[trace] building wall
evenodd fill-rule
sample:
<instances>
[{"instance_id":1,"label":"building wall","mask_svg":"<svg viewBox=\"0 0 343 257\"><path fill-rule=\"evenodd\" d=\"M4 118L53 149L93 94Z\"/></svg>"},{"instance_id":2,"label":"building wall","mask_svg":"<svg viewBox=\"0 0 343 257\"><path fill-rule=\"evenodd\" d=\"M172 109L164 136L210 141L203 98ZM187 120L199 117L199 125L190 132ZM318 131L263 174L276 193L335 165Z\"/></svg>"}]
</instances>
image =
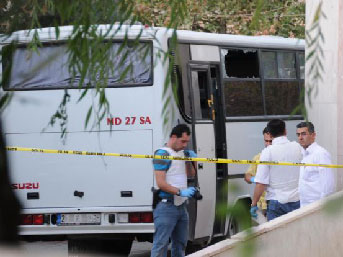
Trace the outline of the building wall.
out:
<instances>
[{"instance_id":1,"label":"building wall","mask_svg":"<svg viewBox=\"0 0 343 257\"><path fill-rule=\"evenodd\" d=\"M334 213L327 210L326 200L321 200L266 223L256 227L252 233L247 237L246 232L242 232L229 239L220 242L190 255L187 257L240 257L244 256L265 257L315 256L316 257L341 257L343 252L343 244L341 243L343 235L343 220L342 218L343 208L341 208ZM335 201L331 204L337 207L342 201L343 197L343 192L339 192L325 199Z\"/></svg>"},{"instance_id":2,"label":"building wall","mask_svg":"<svg viewBox=\"0 0 343 257\"><path fill-rule=\"evenodd\" d=\"M337 128L338 132L337 138L338 136L337 160L339 164L343 164L343 1L339 1L338 8L339 12L338 23L338 39L337 44L338 50L337 54L338 58L338 78L336 83L337 85L338 105L337 103L338 114L337 118L338 120L338 124ZM339 169L338 172L339 183L338 186L342 191L343 187L343 169Z\"/></svg>"},{"instance_id":3,"label":"building wall","mask_svg":"<svg viewBox=\"0 0 343 257\"><path fill-rule=\"evenodd\" d=\"M317 133L317 142L329 151L332 155L332 160L334 164L343 164L343 1L339 0L322 1L318 0L306 0L306 28L309 29L313 23L313 18L320 2L322 2L322 10L327 17L320 20L320 26L322 30L325 42L321 43L324 54L322 61L325 70L321 73L323 80L317 80L318 86L318 94L310 96L310 100L306 95L306 102L309 120L314 123ZM337 177L337 190L343 190L343 169L336 169ZM317 81L311 81L309 74L311 63L306 63L306 88L308 89L312 83L313 86ZM316 35L316 29L311 34L314 38ZM307 46L306 50L309 54L309 49Z\"/></svg>"}]
</instances>

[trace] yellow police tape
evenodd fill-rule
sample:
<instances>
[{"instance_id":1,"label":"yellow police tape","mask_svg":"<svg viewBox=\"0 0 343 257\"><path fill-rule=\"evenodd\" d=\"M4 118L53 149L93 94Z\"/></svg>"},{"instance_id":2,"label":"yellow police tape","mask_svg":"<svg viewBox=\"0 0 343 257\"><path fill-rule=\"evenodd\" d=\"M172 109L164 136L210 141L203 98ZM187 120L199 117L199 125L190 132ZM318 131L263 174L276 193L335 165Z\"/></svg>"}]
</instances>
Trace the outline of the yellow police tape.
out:
<instances>
[{"instance_id":1,"label":"yellow police tape","mask_svg":"<svg viewBox=\"0 0 343 257\"><path fill-rule=\"evenodd\" d=\"M8 151L23 151L37 153L67 154L77 155L98 156L102 156L123 157L132 158L155 159L175 160L192 161L213 163L241 164L252 164L275 165L298 166L311 166L333 168L343 168L343 165L314 164L306 163L275 162L260 161L242 160L225 159L217 158L202 158L180 157L169 156L149 155L130 154L110 153L92 152L84 151L66 150L44 149L35 148L13 147L4 147Z\"/></svg>"}]
</instances>

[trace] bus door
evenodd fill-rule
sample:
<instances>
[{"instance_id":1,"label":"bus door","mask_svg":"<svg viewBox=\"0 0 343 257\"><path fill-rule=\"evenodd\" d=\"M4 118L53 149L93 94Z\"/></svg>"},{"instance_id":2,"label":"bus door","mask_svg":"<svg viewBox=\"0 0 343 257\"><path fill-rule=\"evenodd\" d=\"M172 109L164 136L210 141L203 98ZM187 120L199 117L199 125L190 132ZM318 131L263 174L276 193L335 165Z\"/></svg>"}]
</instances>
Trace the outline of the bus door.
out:
<instances>
[{"instance_id":1,"label":"bus door","mask_svg":"<svg viewBox=\"0 0 343 257\"><path fill-rule=\"evenodd\" d=\"M190 64L189 66L191 85L193 140L197 153L199 157L214 158L226 158L226 145L225 122L222 104L222 100L219 83L219 66L207 64ZM226 164L198 163L198 181L203 199L197 202L195 227L194 234L194 239L203 238L210 236L223 235L225 228L225 222L226 216L220 217L217 212L220 203L227 203L227 192L224 191L227 171Z\"/></svg>"}]
</instances>

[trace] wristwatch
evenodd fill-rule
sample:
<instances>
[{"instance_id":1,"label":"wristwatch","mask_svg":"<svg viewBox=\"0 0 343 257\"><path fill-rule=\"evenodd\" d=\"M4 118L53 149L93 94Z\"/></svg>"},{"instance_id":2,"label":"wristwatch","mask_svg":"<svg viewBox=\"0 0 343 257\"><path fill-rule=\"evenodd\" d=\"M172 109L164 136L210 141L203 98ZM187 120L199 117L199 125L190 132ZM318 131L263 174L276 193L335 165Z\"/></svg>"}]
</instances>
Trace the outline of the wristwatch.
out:
<instances>
[{"instance_id":1,"label":"wristwatch","mask_svg":"<svg viewBox=\"0 0 343 257\"><path fill-rule=\"evenodd\" d=\"M180 196L180 189L179 189L176 194L178 196Z\"/></svg>"}]
</instances>

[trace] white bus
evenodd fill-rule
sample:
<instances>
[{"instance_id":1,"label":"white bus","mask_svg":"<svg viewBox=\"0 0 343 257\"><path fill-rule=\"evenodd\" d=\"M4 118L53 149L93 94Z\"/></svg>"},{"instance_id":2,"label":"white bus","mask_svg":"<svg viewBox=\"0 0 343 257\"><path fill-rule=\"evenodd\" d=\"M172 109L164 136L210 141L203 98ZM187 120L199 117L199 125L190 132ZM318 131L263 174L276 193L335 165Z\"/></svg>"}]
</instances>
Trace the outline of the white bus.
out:
<instances>
[{"instance_id":1,"label":"white bus","mask_svg":"<svg viewBox=\"0 0 343 257\"><path fill-rule=\"evenodd\" d=\"M167 51L172 33L164 28L146 28L137 25L129 27L123 25L113 40L113 50L118 49L128 30L129 39L141 34L139 43L150 50L143 57L135 51L128 51L133 70L125 79L119 79L120 73L130 63L123 63L119 72L112 72L105 92L110 105L111 116L103 119L99 128L87 132L84 126L85 115L93 100L92 94L86 95L82 101L77 103L81 91L71 82L71 76L65 63L68 58L65 42L73 27L61 27L59 40L55 38L54 28L46 28L38 31L42 44L38 53L30 52L27 47L33 35L24 30L11 36L17 39L18 47L9 54L3 55L2 70L11 67L10 77L2 83L2 93L13 91L13 99L2 115L7 145L48 149L58 149L135 154L151 154L168 140L168 135L162 110L165 103L164 88L168 67L158 55L160 50ZM169 124L187 123L192 130L192 140L190 148L195 150L200 157L240 159L250 159L263 149L262 130L271 118L280 118L287 120L287 131L291 138L295 138L295 124L303 119L299 113L289 114L302 101L301 90L304 86L304 40L265 36L239 36L187 31L178 31L172 80L177 86L178 102L172 99L168 104ZM132 240L151 241L154 230L152 215L152 189L155 185L152 160L143 159L16 152L8 152L10 162L12 186L23 206L20 233L24 238L41 240L60 237L76 244L81 244L96 239L102 242L111 239L117 239L122 249L130 249ZM219 205L234 205L241 202L249 209L253 188L242 180L247 166L237 165L198 163L197 179L203 199L199 201L191 200L189 204L190 220L189 242L205 245L218 239L227 237L239 230L237 223L228 215L219 215ZM71 99L67 107L68 120L65 143L61 139L60 127L56 125L43 130L59 105L66 88ZM1 43L3 51L8 46L9 39ZM109 28L100 25L99 30ZM167 94L172 93L169 87Z\"/></svg>"}]
</instances>

